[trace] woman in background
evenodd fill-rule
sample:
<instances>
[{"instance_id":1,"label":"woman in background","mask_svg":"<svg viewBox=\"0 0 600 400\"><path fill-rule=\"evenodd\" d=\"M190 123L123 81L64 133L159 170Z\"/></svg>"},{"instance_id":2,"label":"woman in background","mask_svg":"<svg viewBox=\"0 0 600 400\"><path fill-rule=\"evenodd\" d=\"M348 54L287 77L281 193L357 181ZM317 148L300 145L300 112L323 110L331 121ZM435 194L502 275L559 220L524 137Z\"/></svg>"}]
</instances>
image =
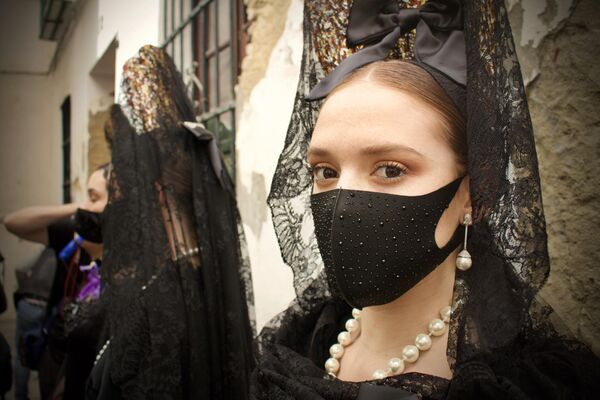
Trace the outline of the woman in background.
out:
<instances>
[{"instance_id":1,"label":"woman in background","mask_svg":"<svg viewBox=\"0 0 600 400\"><path fill-rule=\"evenodd\" d=\"M102 237L100 220L108 199L107 181L109 176L109 164L104 164L90 174L87 185L87 198L82 204L67 204L47 206L34 206L15 211L5 216L4 223L8 231L25 240L40 243L52 249L57 258L57 266L48 302L38 299L29 300L28 307L42 309L46 311L45 334L40 327L37 337L43 341L43 353L40 358L39 365L30 365L38 370L41 396L43 400L57 395L65 399L81 399L85 392L85 382L92 368L98 343L103 317L99 314L87 319L83 324L92 323L92 329L82 331L78 329L75 335L71 336L71 332L65 332L65 320L69 320L69 329L79 324L79 328L83 327L81 315L72 313L75 301L82 287L86 284L88 272L82 270L93 263L100 266L102 255Z\"/></svg>"},{"instance_id":2,"label":"woman in background","mask_svg":"<svg viewBox=\"0 0 600 400\"><path fill-rule=\"evenodd\" d=\"M248 396L249 376L252 365L252 299L250 270L242 251L244 241L238 216L232 184L211 134L195 122L195 116L181 77L168 55L161 49L146 45L124 65L119 105L111 110L113 172L109 184L109 200L102 230L106 239L102 277L108 301L110 336L101 349L88 386L87 399L244 399Z\"/></svg>"}]
</instances>

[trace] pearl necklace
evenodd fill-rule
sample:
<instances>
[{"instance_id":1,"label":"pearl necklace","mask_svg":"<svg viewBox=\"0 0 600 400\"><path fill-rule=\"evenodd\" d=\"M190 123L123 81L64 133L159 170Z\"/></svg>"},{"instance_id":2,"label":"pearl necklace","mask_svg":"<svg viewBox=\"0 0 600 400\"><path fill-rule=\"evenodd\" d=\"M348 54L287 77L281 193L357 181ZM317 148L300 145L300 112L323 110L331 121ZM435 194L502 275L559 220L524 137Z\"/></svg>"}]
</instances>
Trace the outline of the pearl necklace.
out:
<instances>
[{"instance_id":1,"label":"pearl necklace","mask_svg":"<svg viewBox=\"0 0 600 400\"><path fill-rule=\"evenodd\" d=\"M430 349L432 345L432 336L437 337L443 335L446 330L446 324L449 323L452 312L451 306L446 306L440 310L440 318L436 318L430 321L428 327L428 333L419 333L416 337L414 343L405 346L402 351L402 356L391 358L388 362L388 369L377 369L372 375L374 379L383 379L393 374L401 374L405 368L405 363L413 363L417 361L421 351L426 351ZM330 376L335 377L340 368L340 362L344 352L344 348L352 344L360 335L360 318L361 310L354 308L352 311L353 318L347 320L345 324L346 330L339 333L337 337L338 343L332 345L329 350L331 356L325 363L325 369Z\"/></svg>"},{"instance_id":2,"label":"pearl necklace","mask_svg":"<svg viewBox=\"0 0 600 400\"><path fill-rule=\"evenodd\" d=\"M98 363L103 356L106 351L107 350L110 343L110 339L108 340L107 340L97 355L94 362L94 366Z\"/></svg>"}]
</instances>

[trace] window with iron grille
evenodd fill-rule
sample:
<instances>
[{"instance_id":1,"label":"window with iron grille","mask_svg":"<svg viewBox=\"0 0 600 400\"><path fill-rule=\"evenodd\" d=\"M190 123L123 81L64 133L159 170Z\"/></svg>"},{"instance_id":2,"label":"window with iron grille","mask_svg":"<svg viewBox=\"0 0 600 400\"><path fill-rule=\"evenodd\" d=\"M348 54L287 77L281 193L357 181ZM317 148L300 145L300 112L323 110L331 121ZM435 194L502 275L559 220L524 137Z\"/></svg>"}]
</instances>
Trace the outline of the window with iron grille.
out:
<instances>
[{"instance_id":1,"label":"window with iron grille","mask_svg":"<svg viewBox=\"0 0 600 400\"><path fill-rule=\"evenodd\" d=\"M193 98L198 119L217 137L229 171L233 177L235 170L235 89L247 41L245 8L243 0L163 0L162 17L163 47L170 54L183 77L189 90L189 94Z\"/></svg>"},{"instance_id":2,"label":"window with iron grille","mask_svg":"<svg viewBox=\"0 0 600 400\"><path fill-rule=\"evenodd\" d=\"M63 203L67 204L71 202L71 163L70 159L71 153L71 126L70 122L71 110L71 101L69 95L63 102L61 106L62 134L62 182L62 193Z\"/></svg>"}]
</instances>

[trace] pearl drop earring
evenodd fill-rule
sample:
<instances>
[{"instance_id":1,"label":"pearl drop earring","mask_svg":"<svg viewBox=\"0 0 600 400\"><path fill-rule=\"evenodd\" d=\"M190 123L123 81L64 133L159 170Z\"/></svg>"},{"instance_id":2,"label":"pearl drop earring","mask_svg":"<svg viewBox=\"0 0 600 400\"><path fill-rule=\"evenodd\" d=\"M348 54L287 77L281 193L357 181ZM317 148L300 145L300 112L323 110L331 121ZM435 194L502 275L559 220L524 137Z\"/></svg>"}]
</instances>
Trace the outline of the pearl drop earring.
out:
<instances>
[{"instance_id":1,"label":"pearl drop earring","mask_svg":"<svg viewBox=\"0 0 600 400\"><path fill-rule=\"evenodd\" d=\"M472 259L470 254L467 250L467 246L468 226L472 224L472 218L470 213L465 213L463 221L463 225L465 226L464 241L463 249L458 255L456 261L456 268L462 271L466 271L470 269L472 265Z\"/></svg>"}]
</instances>

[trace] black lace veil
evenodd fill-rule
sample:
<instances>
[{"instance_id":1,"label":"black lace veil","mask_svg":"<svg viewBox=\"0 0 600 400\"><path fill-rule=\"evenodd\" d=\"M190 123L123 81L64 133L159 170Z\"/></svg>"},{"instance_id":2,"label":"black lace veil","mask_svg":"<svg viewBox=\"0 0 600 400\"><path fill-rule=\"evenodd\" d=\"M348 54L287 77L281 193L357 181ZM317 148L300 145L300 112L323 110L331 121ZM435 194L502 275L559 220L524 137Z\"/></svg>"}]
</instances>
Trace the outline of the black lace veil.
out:
<instances>
[{"instance_id":1,"label":"black lace veil","mask_svg":"<svg viewBox=\"0 0 600 400\"><path fill-rule=\"evenodd\" d=\"M501 347L523 332L548 321L548 310L535 300L538 291L546 281L549 271L545 226L535 144L523 83L504 2L492 0L462 1L467 57L467 101L468 169L475 222L470 235L470 248L474 265L467 273L457 273L457 279L464 289L459 292L464 307L459 318L454 319L452 329L457 335L456 349L449 345L449 352L456 352L457 362L478 353ZM260 337L264 341L272 341L277 327L298 316L309 313L311 309L331 297L316 242L310 204L312 185L306 154L320 104L304 100L314 86L342 60L358 49L347 47L345 38L351 1L306 0L304 12L304 49L298 89L284 147L277 166L268 200L283 259L293 270L296 299L291 308L271 321ZM411 60L415 33L411 32L401 38L389 57ZM423 0L398 1L401 7L419 7Z\"/></svg>"},{"instance_id":2,"label":"black lace veil","mask_svg":"<svg viewBox=\"0 0 600 400\"><path fill-rule=\"evenodd\" d=\"M109 202L103 227L105 252L102 273L109 304L110 340L110 378L125 397L138 399L159 398L196 399L201 398L246 399L249 384L248 375L252 368L253 304L250 270L245 253L244 240L231 182L215 149L210 133L197 124L191 132L184 127L183 121L195 121L192 105L186 95L184 84L172 61L164 51L151 46L146 46L124 65L119 107L112 109L112 171L109 183Z\"/></svg>"}]
</instances>

